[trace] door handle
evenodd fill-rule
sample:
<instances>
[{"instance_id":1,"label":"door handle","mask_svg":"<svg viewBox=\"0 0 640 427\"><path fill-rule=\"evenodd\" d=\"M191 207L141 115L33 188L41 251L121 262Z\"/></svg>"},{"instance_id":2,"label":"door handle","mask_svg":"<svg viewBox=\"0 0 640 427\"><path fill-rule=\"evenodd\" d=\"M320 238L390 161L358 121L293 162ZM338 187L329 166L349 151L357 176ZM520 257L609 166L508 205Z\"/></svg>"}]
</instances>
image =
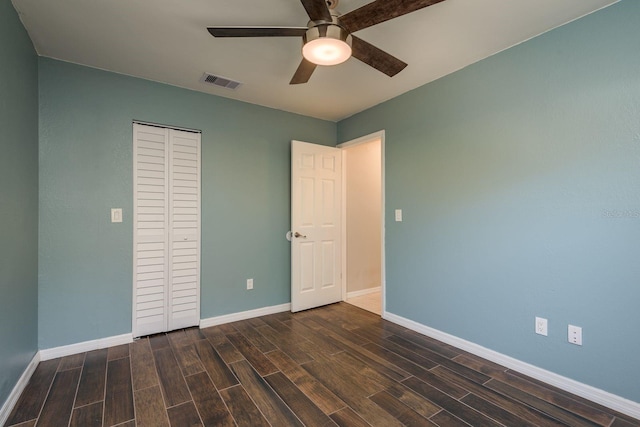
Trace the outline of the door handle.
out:
<instances>
[{"instance_id":1,"label":"door handle","mask_svg":"<svg viewBox=\"0 0 640 427\"><path fill-rule=\"evenodd\" d=\"M308 237L305 235L303 235L298 232L295 232L294 235L294 237L298 238L302 238L301 237L306 239Z\"/></svg>"}]
</instances>

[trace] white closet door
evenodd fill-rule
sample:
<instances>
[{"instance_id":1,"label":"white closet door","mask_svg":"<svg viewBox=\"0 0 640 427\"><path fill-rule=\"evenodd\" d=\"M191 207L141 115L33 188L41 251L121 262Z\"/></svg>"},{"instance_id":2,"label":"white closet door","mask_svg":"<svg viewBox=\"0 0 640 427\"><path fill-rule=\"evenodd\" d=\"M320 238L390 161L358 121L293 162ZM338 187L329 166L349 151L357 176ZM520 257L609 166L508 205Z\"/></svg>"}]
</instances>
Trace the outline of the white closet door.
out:
<instances>
[{"instance_id":1,"label":"white closet door","mask_svg":"<svg viewBox=\"0 0 640 427\"><path fill-rule=\"evenodd\" d=\"M134 337L198 325L200 317L200 134L191 132L134 124L134 212L134 260L133 333Z\"/></svg>"},{"instance_id":2,"label":"white closet door","mask_svg":"<svg viewBox=\"0 0 640 427\"><path fill-rule=\"evenodd\" d=\"M169 177L169 217L170 225L169 266L171 273L171 284L169 288L169 312L168 325L170 330L198 325L200 317L200 134L196 133L172 130L170 134L169 155L170 172Z\"/></svg>"},{"instance_id":3,"label":"white closet door","mask_svg":"<svg viewBox=\"0 0 640 427\"><path fill-rule=\"evenodd\" d=\"M133 332L135 337L165 331L167 327L168 273L167 257L168 245L167 237L169 220L167 215L168 205L168 188L167 184L168 164L168 129L139 125L134 123L134 142L133 147L134 169L134 202L133 211L134 233L134 257Z\"/></svg>"}]
</instances>

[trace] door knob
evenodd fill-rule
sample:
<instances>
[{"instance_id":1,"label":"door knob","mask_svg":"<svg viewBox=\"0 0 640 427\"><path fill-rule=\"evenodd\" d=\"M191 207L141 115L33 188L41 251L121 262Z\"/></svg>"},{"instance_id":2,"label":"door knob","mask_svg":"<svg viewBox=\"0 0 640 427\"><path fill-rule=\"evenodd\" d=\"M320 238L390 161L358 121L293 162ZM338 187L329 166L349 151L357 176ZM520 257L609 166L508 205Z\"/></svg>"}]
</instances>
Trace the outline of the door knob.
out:
<instances>
[{"instance_id":1,"label":"door knob","mask_svg":"<svg viewBox=\"0 0 640 427\"><path fill-rule=\"evenodd\" d=\"M306 239L308 237L305 235L303 235L298 232L295 232L294 235L294 237L299 238L301 237Z\"/></svg>"}]
</instances>

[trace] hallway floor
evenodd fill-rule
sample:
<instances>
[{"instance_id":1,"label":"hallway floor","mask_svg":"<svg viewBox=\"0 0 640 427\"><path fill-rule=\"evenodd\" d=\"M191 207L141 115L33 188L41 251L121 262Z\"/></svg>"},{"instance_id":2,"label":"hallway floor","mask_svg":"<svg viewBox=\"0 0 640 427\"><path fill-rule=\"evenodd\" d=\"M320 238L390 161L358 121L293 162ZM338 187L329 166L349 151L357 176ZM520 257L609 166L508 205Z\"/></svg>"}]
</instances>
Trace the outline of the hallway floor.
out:
<instances>
[{"instance_id":1,"label":"hallway floor","mask_svg":"<svg viewBox=\"0 0 640 427\"><path fill-rule=\"evenodd\" d=\"M383 314L382 313L381 291L379 290L365 295L349 298L348 298L346 302L355 306L379 315Z\"/></svg>"}]
</instances>

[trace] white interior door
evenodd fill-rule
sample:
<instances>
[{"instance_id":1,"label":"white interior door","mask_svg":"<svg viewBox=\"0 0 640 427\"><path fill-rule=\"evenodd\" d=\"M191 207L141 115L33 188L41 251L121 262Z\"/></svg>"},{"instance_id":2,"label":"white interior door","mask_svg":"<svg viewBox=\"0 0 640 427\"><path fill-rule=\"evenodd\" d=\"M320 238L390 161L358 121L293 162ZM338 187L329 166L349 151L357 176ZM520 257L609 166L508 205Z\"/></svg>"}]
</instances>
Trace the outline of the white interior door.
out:
<instances>
[{"instance_id":1,"label":"white interior door","mask_svg":"<svg viewBox=\"0 0 640 427\"><path fill-rule=\"evenodd\" d=\"M292 141L292 244L292 285L291 296L293 312L299 311L332 303L342 301L341 271L342 249L341 240L342 164L341 149L296 141Z\"/></svg>"}]
</instances>

